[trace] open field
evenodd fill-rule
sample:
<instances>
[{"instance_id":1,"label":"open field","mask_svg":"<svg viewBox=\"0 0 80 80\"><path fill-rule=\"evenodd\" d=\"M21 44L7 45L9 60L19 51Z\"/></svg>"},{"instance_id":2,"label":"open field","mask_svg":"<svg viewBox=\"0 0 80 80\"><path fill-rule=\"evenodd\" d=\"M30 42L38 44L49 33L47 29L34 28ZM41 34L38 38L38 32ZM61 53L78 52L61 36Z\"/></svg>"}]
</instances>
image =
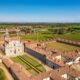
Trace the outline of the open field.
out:
<instances>
[{"instance_id":1,"label":"open field","mask_svg":"<svg viewBox=\"0 0 80 80\"><path fill-rule=\"evenodd\" d=\"M69 51L73 50L80 49L80 47L78 47L66 44L57 42L50 42L45 45L46 46L50 48L54 48L62 51Z\"/></svg>"},{"instance_id":2,"label":"open field","mask_svg":"<svg viewBox=\"0 0 80 80\"><path fill-rule=\"evenodd\" d=\"M70 40L75 41L79 41L80 43L80 33L75 33L73 34L68 34L58 35L54 35L55 38L60 38Z\"/></svg>"},{"instance_id":3,"label":"open field","mask_svg":"<svg viewBox=\"0 0 80 80\"><path fill-rule=\"evenodd\" d=\"M42 72L46 70L45 69L42 65L43 64L41 64L37 61L31 57L29 57L26 53L25 55L14 57L11 58L14 62L19 63L22 65L24 65L22 66L32 74L37 74Z\"/></svg>"},{"instance_id":4,"label":"open field","mask_svg":"<svg viewBox=\"0 0 80 80\"><path fill-rule=\"evenodd\" d=\"M7 80L7 79L3 70L0 68L0 80Z\"/></svg>"},{"instance_id":5,"label":"open field","mask_svg":"<svg viewBox=\"0 0 80 80\"><path fill-rule=\"evenodd\" d=\"M28 23L26 24L0 24L0 30L1 28L0 32L1 30L0 35L0 37L4 37L3 36L5 32L6 27L8 29L9 29L10 36L17 36L17 34L15 30L16 29L18 28L20 31L19 36L20 34L21 40L46 40L50 38L60 38L76 41L80 41L80 24L60 24L56 23L56 24L51 23L47 24L36 24L38 23L33 24L29 23L31 24ZM15 31L10 31L10 30L14 30ZM4 32L2 32L3 29Z\"/></svg>"},{"instance_id":6,"label":"open field","mask_svg":"<svg viewBox=\"0 0 80 80\"><path fill-rule=\"evenodd\" d=\"M50 38L58 38L70 40L75 41L79 41L80 43L80 33L73 33L75 34L70 33L68 34L62 34L60 35L56 34L50 35L52 34L44 34L46 35L41 34L35 35L30 35L32 34L26 35L21 37L21 40L36 40L34 41L39 40L48 40Z\"/></svg>"},{"instance_id":7,"label":"open field","mask_svg":"<svg viewBox=\"0 0 80 80\"><path fill-rule=\"evenodd\" d=\"M38 34L36 35L31 34L27 35L23 36L22 35L21 40L36 40L34 41L39 40L46 40L53 37L51 36L53 35L46 35Z\"/></svg>"},{"instance_id":8,"label":"open field","mask_svg":"<svg viewBox=\"0 0 80 80\"><path fill-rule=\"evenodd\" d=\"M57 24L0 24L0 30L1 28L0 32L1 30L0 35L0 37L4 37L3 36L5 32L6 27L8 29L9 29L10 36L14 36L13 37L17 36L17 35L16 31L10 31L10 30L19 28L18 29L20 30L19 34L21 38L21 40L36 40L34 41L39 40L47 40L51 38L59 38L66 39L74 41L80 41L80 24L61 24L55 23ZM4 32L2 32L3 29Z\"/></svg>"}]
</instances>

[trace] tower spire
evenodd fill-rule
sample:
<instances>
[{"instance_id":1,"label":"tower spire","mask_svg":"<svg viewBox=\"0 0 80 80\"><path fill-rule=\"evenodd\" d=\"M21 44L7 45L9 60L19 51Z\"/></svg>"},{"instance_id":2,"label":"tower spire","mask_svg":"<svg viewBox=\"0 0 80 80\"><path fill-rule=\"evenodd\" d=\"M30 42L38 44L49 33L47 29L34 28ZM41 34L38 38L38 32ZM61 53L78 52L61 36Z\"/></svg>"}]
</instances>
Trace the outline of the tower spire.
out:
<instances>
[{"instance_id":1,"label":"tower spire","mask_svg":"<svg viewBox=\"0 0 80 80\"><path fill-rule=\"evenodd\" d=\"M7 28L4 35L4 39L8 41L9 41L9 32Z\"/></svg>"},{"instance_id":2,"label":"tower spire","mask_svg":"<svg viewBox=\"0 0 80 80\"><path fill-rule=\"evenodd\" d=\"M17 37L20 41L20 38L19 34L20 30L16 29L18 30L16 30Z\"/></svg>"}]
</instances>

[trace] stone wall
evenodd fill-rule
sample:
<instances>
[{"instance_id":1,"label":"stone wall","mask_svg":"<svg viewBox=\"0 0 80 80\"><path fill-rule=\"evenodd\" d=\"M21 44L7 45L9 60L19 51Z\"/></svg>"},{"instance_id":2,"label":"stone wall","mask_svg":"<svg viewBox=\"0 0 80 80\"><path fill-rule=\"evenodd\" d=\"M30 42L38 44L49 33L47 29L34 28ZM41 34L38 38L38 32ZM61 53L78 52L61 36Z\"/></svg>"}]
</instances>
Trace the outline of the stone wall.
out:
<instances>
[{"instance_id":1,"label":"stone wall","mask_svg":"<svg viewBox=\"0 0 80 80\"><path fill-rule=\"evenodd\" d=\"M39 53L30 49L26 47L25 48L25 52L26 52L30 55L36 58L45 64L46 62L46 56Z\"/></svg>"},{"instance_id":2,"label":"stone wall","mask_svg":"<svg viewBox=\"0 0 80 80\"><path fill-rule=\"evenodd\" d=\"M29 48L25 47L25 52L26 52L30 55L36 58L41 61L41 62L54 69L56 69L60 67L58 64L54 63L46 58L46 56L39 53Z\"/></svg>"},{"instance_id":3,"label":"stone wall","mask_svg":"<svg viewBox=\"0 0 80 80\"><path fill-rule=\"evenodd\" d=\"M69 40L61 39L56 39L57 42L59 42L67 44L76 46L80 47L80 42L73 41Z\"/></svg>"}]
</instances>

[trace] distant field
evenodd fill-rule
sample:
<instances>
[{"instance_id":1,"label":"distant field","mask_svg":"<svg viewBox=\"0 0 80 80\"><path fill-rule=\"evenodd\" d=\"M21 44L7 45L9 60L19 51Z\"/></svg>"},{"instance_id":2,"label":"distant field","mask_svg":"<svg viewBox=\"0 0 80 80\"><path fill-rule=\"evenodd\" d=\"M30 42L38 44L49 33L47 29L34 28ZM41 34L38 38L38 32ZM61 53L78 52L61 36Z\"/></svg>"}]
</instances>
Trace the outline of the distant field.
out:
<instances>
[{"instance_id":1,"label":"distant field","mask_svg":"<svg viewBox=\"0 0 80 80\"><path fill-rule=\"evenodd\" d=\"M19 63L22 65L24 65L22 66L32 74L37 74L46 70L45 69L42 65L43 64L41 64L37 61L31 57L29 57L26 53L25 55L14 57L11 58L14 62Z\"/></svg>"},{"instance_id":2,"label":"distant field","mask_svg":"<svg viewBox=\"0 0 80 80\"><path fill-rule=\"evenodd\" d=\"M35 23L35 26L31 24L28 25L32 25L32 27L29 31L27 28L28 27L27 24L22 24L24 25L18 24L0 24L0 29L4 29L8 28L9 29L13 28L17 28L17 25L19 29L20 27L21 31L19 35L21 35L20 38L21 36L21 40L36 40L34 41L39 40L48 40L50 38L59 38L71 40L76 41L80 41L80 24L46 24L48 25L44 24L46 25L38 24L37 23L37 27L35 27L36 25ZM16 36L16 31L12 31L14 32L10 32L10 36ZM61 31L61 32L65 32L61 34L59 33L58 32L60 31L59 29L64 29L62 30ZM3 37L4 33L0 33L0 37ZM22 36L21 34L23 33L24 34L25 32L25 35ZM23 30L23 25L26 26ZM57 31L54 30L56 30L57 28Z\"/></svg>"},{"instance_id":3,"label":"distant field","mask_svg":"<svg viewBox=\"0 0 80 80\"><path fill-rule=\"evenodd\" d=\"M36 40L34 41L39 40L46 40L53 37L51 36L53 35L43 35L39 34L37 35L29 34L31 35L26 35L21 37L21 40Z\"/></svg>"},{"instance_id":4,"label":"distant field","mask_svg":"<svg viewBox=\"0 0 80 80\"><path fill-rule=\"evenodd\" d=\"M51 38L60 38L74 41L80 41L80 33L70 33L64 34L58 35L60 34L56 34L44 33L46 34L41 33L41 34L34 35L32 34L26 35L21 37L21 40L36 40L34 41L39 40L47 40Z\"/></svg>"},{"instance_id":5,"label":"distant field","mask_svg":"<svg viewBox=\"0 0 80 80\"><path fill-rule=\"evenodd\" d=\"M53 48L63 51L69 51L73 50L80 49L80 47L72 46L73 45L68 45L63 43L55 42L50 42L45 45L46 46L52 48Z\"/></svg>"},{"instance_id":6,"label":"distant field","mask_svg":"<svg viewBox=\"0 0 80 80\"><path fill-rule=\"evenodd\" d=\"M58 35L54 35L55 38L60 38L69 40L76 41L80 41L80 33L76 34L78 33L74 33L72 34L68 34Z\"/></svg>"},{"instance_id":7,"label":"distant field","mask_svg":"<svg viewBox=\"0 0 80 80\"><path fill-rule=\"evenodd\" d=\"M7 80L3 70L1 68L0 71L0 80Z\"/></svg>"}]
</instances>

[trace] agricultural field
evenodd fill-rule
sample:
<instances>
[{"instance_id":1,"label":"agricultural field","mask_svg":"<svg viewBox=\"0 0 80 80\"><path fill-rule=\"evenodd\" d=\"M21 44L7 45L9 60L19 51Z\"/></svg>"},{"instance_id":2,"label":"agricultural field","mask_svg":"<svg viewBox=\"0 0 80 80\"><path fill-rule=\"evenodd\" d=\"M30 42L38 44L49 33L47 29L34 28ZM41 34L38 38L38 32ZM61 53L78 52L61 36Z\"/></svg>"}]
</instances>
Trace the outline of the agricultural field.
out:
<instances>
[{"instance_id":1,"label":"agricultural field","mask_svg":"<svg viewBox=\"0 0 80 80\"><path fill-rule=\"evenodd\" d=\"M19 35L21 38L21 40L36 40L34 41L39 40L47 40L51 38L59 38L66 39L74 41L80 41L80 24L57 24L59 23L53 24L38 24L34 23L36 24L0 24L0 27L1 31L7 28L8 29L14 28L17 29L17 28L20 29ZM13 37L17 36L17 35L16 31L12 31L14 32L9 32L11 37ZM3 37L4 33L0 33L0 37Z\"/></svg>"},{"instance_id":2,"label":"agricultural field","mask_svg":"<svg viewBox=\"0 0 80 80\"><path fill-rule=\"evenodd\" d=\"M57 27L56 28L52 27L51 29L50 27L46 27L46 28L40 28L40 29L36 29L35 32L32 33L30 33L27 35L27 34L24 36L21 37L22 40L47 40L51 38L62 38L62 39L72 40L72 41L80 41L80 30L78 30L79 29L79 27L70 27L70 29L68 29L68 26L67 29L66 28L63 28L63 29L59 27L59 28ZM62 33L63 31L64 33ZM70 31L70 30L72 30ZM78 29L77 28L78 28ZM66 30L65 29L66 29ZM77 29L77 30L76 29Z\"/></svg>"},{"instance_id":3,"label":"agricultural field","mask_svg":"<svg viewBox=\"0 0 80 80\"><path fill-rule=\"evenodd\" d=\"M3 70L0 68L0 80L7 80L7 79Z\"/></svg>"},{"instance_id":4,"label":"agricultural field","mask_svg":"<svg viewBox=\"0 0 80 80\"><path fill-rule=\"evenodd\" d=\"M21 40L35 40L33 41L40 40L47 40L51 38L59 38L63 39L70 40L78 42L80 42L80 33L76 33L72 34L73 33L69 33L65 34L60 34L62 35L56 34L51 35L53 34L48 34L42 35L44 34L31 35L32 34L26 35L21 37Z\"/></svg>"},{"instance_id":5,"label":"agricultural field","mask_svg":"<svg viewBox=\"0 0 80 80\"><path fill-rule=\"evenodd\" d=\"M30 34L28 35L23 36L22 35L21 40L35 40L33 41L40 40L49 40L47 39L52 38L52 35L44 35L40 34L32 35L34 34Z\"/></svg>"},{"instance_id":6,"label":"agricultural field","mask_svg":"<svg viewBox=\"0 0 80 80\"><path fill-rule=\"evenodd\" d=\"M44 45L47 47L52 48L53 48L63 51L70 51L78 49L80 49L80 47L78 47L66 44L57 42L50 42Z\"/></svg>"},{"instance_id":7,"label":"agricultural field","mask_svg":"<svg viewBox=\"0 0 80 80\"><path fill-rule=\"evenodd\" d=\"M58 35L54 35L54 38L60 38L69 40L76 41L80 42L80 33L76 33L72 34L70 33L68 34Z\"/></svg>"},{"instance_id":8,"label":"agricultural field","mask_svg":"<svg viewBox=\"0 0 80 80\"><path fill-rule=\"evenodd\" d=\"M24 68L32 74L37 74L42 72L46 70L45 69L41 63L40 63L36 60L26 54L23 54L25 55L15 57L11 57L11 61L12 60L17 63L21 63L19 64L23 65Z\"/></svg>"}]
</instances>

